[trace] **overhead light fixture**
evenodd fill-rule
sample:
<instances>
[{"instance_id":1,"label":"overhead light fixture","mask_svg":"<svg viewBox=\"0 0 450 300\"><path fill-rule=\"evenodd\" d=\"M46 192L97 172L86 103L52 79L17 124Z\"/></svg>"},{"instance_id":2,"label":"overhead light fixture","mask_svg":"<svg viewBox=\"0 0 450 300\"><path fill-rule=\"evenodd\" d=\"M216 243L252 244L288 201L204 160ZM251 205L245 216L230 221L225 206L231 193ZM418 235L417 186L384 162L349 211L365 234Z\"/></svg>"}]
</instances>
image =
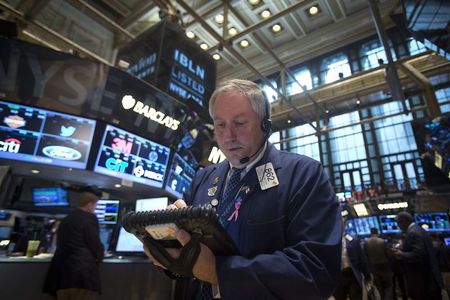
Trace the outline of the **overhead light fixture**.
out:
<instances>
[{"instance_id":1,"label":"overhead light fixture","mask_svg":"<svg viewBox=\"0 0 450 300\"><path fill-rule=\"evenodd\" d=\"M290 124L291 122L290 118L288 121L287 119L287 123Z\"/></svg>"},{"instance_id":2,"label":"overhead light fixture","mask_svg":"<svg viewBox=\"0 0 450 300\"><path fill-rule=\"evenodd\" d=\"M275 33L277 33L283 30L283 28L280 24L276 23L278 24L274 24L271 29L273 29L271 30Z\"/></svg>"},{"instance_id":3,"label":"overhead light fixture","mask_svg":"<svg viewBox=\"0 0 450 300\"><path fill-rule=\"evenodd\" d=\"M223 24L224 20L224 16L221 14L217 14L219 15L216 15L214 19L215 19L215 22L219 24Z\"/></svg>"},{"instance_id":4,"label":"overhead light fixture","mask_svg":"<svg viewBox=\"0 0 450 300\"><path fill-rule=\"evenodd\" d=\"M306 10L308 16L311 17L316 15L321 12L321 10L319 6L318 5L314 5L310 7Z\"/></svg>"},{"instance_id":5,"label":"overhead light fixture","mask_svg":"<svg viewBox=\"0 0 450 300\"><path fill-rule=\"evenodd\" d=\"M259 5L261 2L261 0L248 0L249 3L253 6Z\"/></svg>"},{"instance_id":6,"label":"overhead light fixture","mask_svg":"<svg viewBox=\"0 0 450 300\"><path fill-rule=\"evenodd\" d=\"M124 60L120 59L118 63L118 65L119 67L124 69L128 69L128 68L130 64L130 63Z\"/></svg>"},{"instance_id":7,"label":"overhead light fixture","mask_svg":"<svg viewBox=\"0 0 450 300\"><path fill-rule=\"evenodd\" d=\"M210 47L205 43L201 43L200 46L201 49L206 50Z\"/></svg>"},{"instance_id":8,"label":"overhead light fixture","mask_svg":"<svg viewBox=\"0 0 450 300\"><path fill-rule=\"evenodd\" d=\"M114 187L116 188L120 188L121 186L121 184L115 184Z\"/></svg>"},{"instance_id":9,"label":"overhead light fixture","mask_svg":"<svg viewBox=\"0 0 450 300\"><path fill-rule=\"evenodd\" d=\"M34 174L39 174L40 172L40 171L36 169L33 169L29 171Z\"/></svg>"},{"instance_id":10,"label":"overhead light fixture","mask_svg":"<svg viewBox=\"0 0 450 300\"><path fill-rule=\"evenodd\" d=\"M245 39L240 41L240 46L243 48L245 48L249 46L251 44Z\"/></svg>"},{"instance_id":11,"label":"overhead light fixture","mask_svg":"<svg viewBox=\"0 0 450 300\"><path fill-rule=\"evenodd\" d=\"M260 16L264 19L265 19L271 16L271 13L269 9L267 9L263 10L260 14Z\"/></svg>"},{"instance_id":12,"label":"overhead light fixture","mask_svg":"<svg viewBox=\"0 0 450 300\"><path fill-rule=\"evenodd\" d=\"M187 33L186 31L186 36L191 39L194 39L196 36L194 32L190 31L188 31Z\"/></svg>"},{"instance_id":13,"label":"overhead light fixture","mask_svg":"<svg viewBox=\"0 0 450 300\"><path fill-rule=\"evenodd\" d=\"M356 101L357 106L358 105L362 102L358 99L357 101Z\"/></svg>"},{"instance_id":14,"label":"overhead light fixture","mask_svg":"<svg viewBox=\"0 0 450 300\"><path fill-rule=\"evenodd\" d=\"M230 36L233 36L237 34L238 32L236 28L234 27L230 27L232 28L229 28L228 32Z\"/></svg>"},{"instance_id":15,"label":"overhead light fixture","mask_svg":"<svg viewBox=\"0 0 450 300\"><path fill-rule=\"evenodd\" d=\"M216 54L212 54L214 55L212 56L214 60L218 61L219 59L220 61L221 57L218 53L214 53Z\"/></svg>"},{"instance_id":16,"label":"overhead light fixture","mask_svg":"<svg viewBox=\"0 0 450 300\"><path fill-rule=\"evenodd\" d=\"M325 113L328 114L329 114L329 110L326 110Z\"/></svg>"}]
</instances>

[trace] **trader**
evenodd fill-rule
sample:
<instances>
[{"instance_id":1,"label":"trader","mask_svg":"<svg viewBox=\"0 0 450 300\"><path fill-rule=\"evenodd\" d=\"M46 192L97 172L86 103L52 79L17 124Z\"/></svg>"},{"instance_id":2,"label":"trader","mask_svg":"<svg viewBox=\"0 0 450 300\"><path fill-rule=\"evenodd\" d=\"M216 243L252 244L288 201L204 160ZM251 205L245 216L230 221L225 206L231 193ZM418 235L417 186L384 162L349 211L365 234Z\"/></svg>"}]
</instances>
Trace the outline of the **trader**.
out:
<instances>
[{"instance_id":1,"label":"trader","mask_svg":"<svg viewBox=\"0 0 450 300\"><path fill-rule=\"evenodd\" d=\"M215 206L219 219L240 250L240 255L228 256L215 256L209 248L202 244L200 253L193 267L193 275L204 283L201 292L203 299L211 299L208 294L225 299L327 299L332 293L340 278L342 225L339 206L328 178L319 162L301 155L280 151L267 141L271 131L270 107L258 85L250 81L234 79L226 82L213 93L209 106L209 111L214 123L216 139L227 160L219 164L209 166L197 172L189 191L185 196L185 201L180 199L169 207L175 208L190 205L198 206L209 204ZM183 246L190 240L190 234L183 230L178 230L177 238ZM150 254L146 248L147 253L156 265L160 265Z\"/></svg>"}]
</instances>

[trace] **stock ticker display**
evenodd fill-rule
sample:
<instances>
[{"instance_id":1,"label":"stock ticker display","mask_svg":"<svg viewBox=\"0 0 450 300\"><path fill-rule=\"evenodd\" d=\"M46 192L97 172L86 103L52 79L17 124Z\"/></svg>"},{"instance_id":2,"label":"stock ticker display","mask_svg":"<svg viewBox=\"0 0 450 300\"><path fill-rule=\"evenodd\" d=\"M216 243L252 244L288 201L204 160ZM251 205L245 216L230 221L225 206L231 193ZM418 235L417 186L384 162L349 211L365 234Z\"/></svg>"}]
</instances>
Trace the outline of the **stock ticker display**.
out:
<instances>
[{"instance_id":1,"label":"stock ticker display","mask_svg":"<svg viewBox=\"0 0 450 300\"><path fill-rule=\"evenodd\" d=\"M169 171L166 185L165 189L169 192L174 195L178 198L182 198L184 193L190 185L192 181L195 174L195 170L179 155L176 152L173 157L171 165Z\"/></svg>"},{"instance_id":2,"label":"stock ticker display","mask_svg":"<svg viewBox=\"0 0 450 300\"><path fill-rule=\"evenodd\" d=\"M84 169L86 166L93 134L95 129L96 121L76 116L44 110L8 102L0 101L0 158L16 160L74 168Z\"/></svg>"},{"instance_id":3,"label":"stock ticker display","mask_svg":"<svg viewBox=\"0 0 450 300\"><path fill-rule=\"evenodd\" d=\"M105 130L100 148L94 168L94 171L100 173L160 188L162 188L170 152L169 148L152 141L130 133L126 131L110 125L107 125Z\"/></svg>"}]
</instances>

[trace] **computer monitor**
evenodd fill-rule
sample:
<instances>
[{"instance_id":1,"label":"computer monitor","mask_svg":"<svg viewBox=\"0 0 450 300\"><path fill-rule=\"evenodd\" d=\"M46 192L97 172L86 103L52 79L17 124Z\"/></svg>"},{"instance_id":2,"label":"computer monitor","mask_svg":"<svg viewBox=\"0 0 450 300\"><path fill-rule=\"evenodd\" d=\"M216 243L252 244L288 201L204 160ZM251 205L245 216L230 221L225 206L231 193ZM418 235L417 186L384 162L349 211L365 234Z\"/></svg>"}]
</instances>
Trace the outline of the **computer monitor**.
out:
<instances>
[{"instance_id":1,"label":"computer monitor","mask_svg":"<svg viewBox=\"0 0 450 300\"><path fill-rule=\"evenodd\" d=\"M449 218L448 214L444 212L437 212L435 213L414 213L414 219L415 223L420 226L427 231L434 232L443 232L450 231L450 227Z\"/></svg>"},{"instance_id":2,"label":"computer monitor","mask_svg":"<svg viewBox=\"0 0 450 300\"><path fill-rule=\"evenodd\" d=\"M95 213L98 219L100 225L101 224L116 224L118 220L119 216L119 212L120 200L102 199L97 202L96 210L95 208Z\"/></svg>"},{"instance_id":3,"label":"computer monitor","mask_svg":"<svg viewBox=\"0 0 450 300\"><path fill-rule=\"evenodd\" d=\"M402 231L401 230L396 220L396 215L381 215L379 216L378 216L380 227L382 233L399 233Z\"/></svg>"},{"instance_id":4,"label":"computer monitor","mask_svg":"<svg viewBox=\"0 0 450 300\"><path fill-rule=\"evenodd\" d=\"M168 205L168 197L158 197L156 198L136 199L135 211L147 211L152 210L165 209Z\"/></svg>"},{"instance_id":5,"label":"computer monitor","mask_svg":"<svg viewBox=\"0 0 450 300\"><path fill-rule=\"evenodd\" d=\"M119 233L116 247L115 251L118 252L129 252L142 253L143 251L143 245L141 241L138 240L136 236L128 232L122 227L121 226Z\"/></svg>"},{"instance_id":6,"label":"computer monitor","mask_svg":"<svg viewBox=\"0 0 450 300\"><path fill-rule=\"evenodd\" d=\"M368 217L363 217L354 219L355 226L357 234L361 236L366 235L370 235L370 230L371 228L375 228L379 231L380 229L378 220L376 216L370 216Z\"/></svg>"},{"instance_id":7,"label":"computer monitor","mask_svg":"<svg viewBox=\"0 0 450 300\"><path fill-rule=\"evenodd\" d=\"M0 226L0 240L5 240L9 239L12 231L12 227L8 226Z\"/></svg>"},{"instance_id":8,"label":"computer monitor","mask_svg":"<svg viewBox=\"0 0 450 300\"><path fill-rule=\"evenodd\" d=\"M62 188L58 187L43 187L39 188L32 188L32 200L34 205L39 207L60 206L69 206L68 198L68 194L66 190Z\"/></svg>"}]
</instances>

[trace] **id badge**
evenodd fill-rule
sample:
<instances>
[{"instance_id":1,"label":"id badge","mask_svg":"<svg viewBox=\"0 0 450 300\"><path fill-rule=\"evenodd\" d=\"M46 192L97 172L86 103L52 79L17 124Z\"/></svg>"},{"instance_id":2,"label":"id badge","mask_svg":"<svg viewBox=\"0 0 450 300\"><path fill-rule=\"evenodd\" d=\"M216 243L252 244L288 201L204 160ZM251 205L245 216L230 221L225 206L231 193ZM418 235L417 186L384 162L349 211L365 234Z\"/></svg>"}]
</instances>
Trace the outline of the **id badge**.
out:
<instances>
[{"instance_id":1,"label":"id badge","mask_svg":"<svg viewBox=\"0 0 450 300\"><path fill-rule=\"evenodd\" d=\"M266 163L266 164L256 167L256 171L261 190L265 190L275 186L279 185L279 182L277 177L273 166L271 162Z\"/></svg>"}]
</instances>

